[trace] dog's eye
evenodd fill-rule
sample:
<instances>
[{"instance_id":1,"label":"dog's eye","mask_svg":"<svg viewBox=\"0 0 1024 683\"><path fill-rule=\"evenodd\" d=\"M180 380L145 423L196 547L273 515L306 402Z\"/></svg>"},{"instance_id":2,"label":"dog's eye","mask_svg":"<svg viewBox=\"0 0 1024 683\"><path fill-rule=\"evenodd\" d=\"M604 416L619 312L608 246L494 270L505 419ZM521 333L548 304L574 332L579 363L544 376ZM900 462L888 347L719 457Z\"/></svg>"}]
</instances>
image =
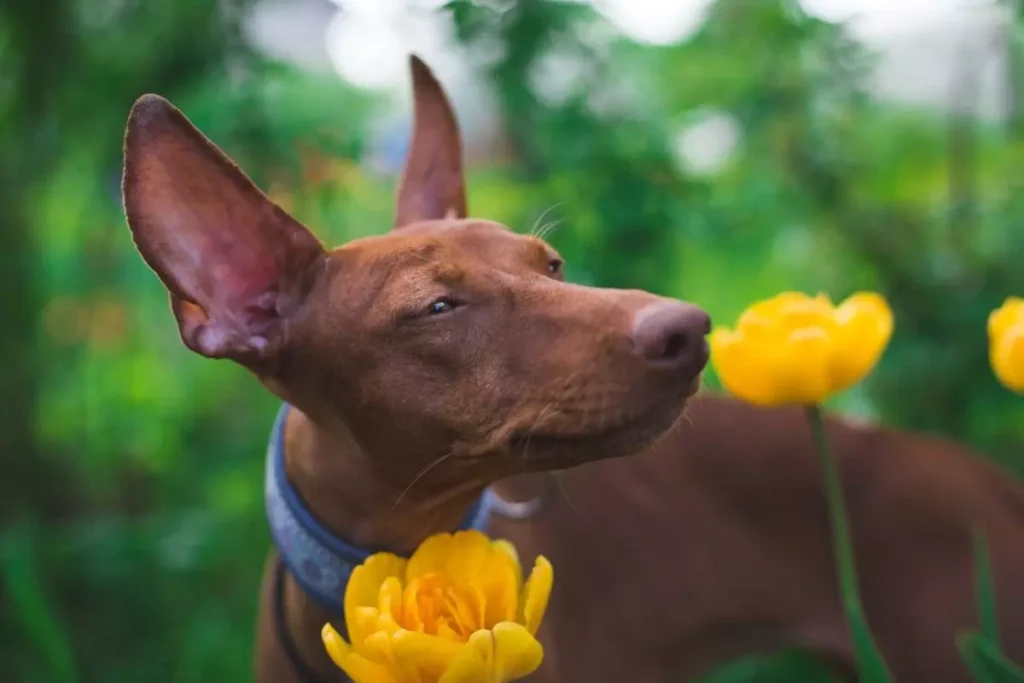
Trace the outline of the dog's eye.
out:
<instances>
[{"instance_id":1,"label":"dog's eye","mask_svg":"<svg viewBox=\"0 0 1024 683\"><path fill-rule=\"evenodd\" d=\"M561 271L563 265L563 261L561 259L553 258L548 261L548 270L551 275L558 275Z\"/></svg>"},{"instance_id":2,"label":"dog's eye","mask_svg":"<svg viewBox=\"0 0 1024 683\"><path fill-rule=\"evenodd\" d=\"M441 297L430 304L427 311L429 315L440 315L454 310L459 304L453 299L449 297Z\"/></svg>"}]
</instances>

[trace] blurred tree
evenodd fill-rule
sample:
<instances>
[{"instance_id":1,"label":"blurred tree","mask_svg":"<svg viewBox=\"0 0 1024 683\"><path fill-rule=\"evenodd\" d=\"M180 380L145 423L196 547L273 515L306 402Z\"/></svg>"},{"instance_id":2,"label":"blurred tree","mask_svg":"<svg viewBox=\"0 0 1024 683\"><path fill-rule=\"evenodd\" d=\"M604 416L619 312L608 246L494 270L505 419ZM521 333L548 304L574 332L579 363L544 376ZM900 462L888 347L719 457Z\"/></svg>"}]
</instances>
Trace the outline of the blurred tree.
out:
<instances>
[{"instance_id":1,"label":"blurred tree","mask_svg":"<svg viewBox=\"0 0 1024 683\"><path fill-rule=\"evenodd\" d=\"M4 623L4 632L20 632L20 637L0 639L0 658L10 672L19 661L29 670L49 671L50 680L75 680L75 667L57 625L31 572L16 571L25 556L14 557L14 546L31 553L31 547L15 544L14 517L51 518L68 515L82 493L64 465L44 450L38 440L40 380L45 370L64 364L37 335L48 284L40 276L48 264L40 251L48 226L39 221L38 203L45 183L65 153L76 147L76 138L112 130L110 123L123 119L131 100L147 88L173 93L194 78L222 65L230 54L238 54L238 11L243 4L185 2L159 5L136 3L114 5L106 2L73 3L59 0L39 4L5 0L0 6L0 215L5 244L0 256L0 287L5 293L0 304L0 351L8 362L0 377L0 433L4 434L0 455L0 514L12 536L5 539L6 585L15 623ZM108 165L113 168L120 144L108 134ZM156 45L161 38L170 49L148 51L146 59L139 59L139 47ZM72 320L59 320L60 325L74 324Z\"/></svg>"},{"instance_id":2,"label":"blurred tree","mask_svg":"<svg viewBox=\"0 0 1024 683\"><path fill-rule=\"evenodd\" d=\"M0 253L0 288L5 294L0 301L0 353L8 361L0 377L0 435L0 519L10 519L14 512L29 505L52 502L52 489L43 483L61 476L38 455L35 442L36 379L39 367L36 351L36 322L41 300L34 272L36 265L31 258L33 237L29 224L29 194L59 149L48 133L47 116L52 105L53 88L68 65L74 39L66 30L69 9L66 2L58 1L37 6L8 1L0 5L0 185L0 221L6 246Z\"/></svg>"},{"instance_id":3,"label":"blurred tree","mask_svg":"<svg viewBox=\"0 0 1024 683\"><path fill-rule=\"evenodd\" d=\"M46 264L38 252L46 231L34 213L43 184L80 135L105 150L105 163L115 169L120 147L113 122L123 120L132 100L147 89L173 94L200 77L246 55L239 37L239 18L246 5L245 0L214 4L192 0L170 4L88 2L72 3L65 0L36 4L5 0L0 6L0 52L2 136L0 140L0 206L7 245L0 270L5 295L0 343L7 359L18 359L0 377L0 400L4 404L2 430L9 442L0 451L0 481L13 486L0 497L0 514L5 516L31 505L39 512L73 493L75 487L59 485L65 476L51 466L36 443L38 389L35 385L46 349L40 347L37 331L46 285L37 275Z\"/></svg>"},{"instance_id":4,"label":"blurred tree","mask_svg":"<svg viewBox=\"0 0 1024 683\"><path fill-rule=\"evenodd\" d=\"M179 354L164 292L134 252L119 205L121 137L131 103L144 92L159 92L176 102L259 180L310 218L338 209L322 198L338 180L333 159L358 156L367 100L333 80L300 75L256 56L243 40L243 22L251 0L111 3L106 0L33 2L0 1L0 223L6 243L0 253L0 351L8 362L0 377L0 529L0 657L4 677L20 681L127 680L169 680L243 679L248 675L251 633L232 633L227 615L251 620L253 592L266 537L257 504L248 504L241 526L227 513L211 519L190 512L211 490L222 507L238 509L238 480L217 473L245 458L244 499L258 498L264 415L243 408L245 438L236 442L225 413L250 379L214 362L180 374L169 370L167 354ZM220 409L211 411L197 378L231 378L206 396ZM221 548L199 561L197 546ZM216 605L181 598L206 594ZM344 129L336 121L347 112Z\"/></svg>"},{"instance_id":5,"label":"blurred tree","mask_svg":"<svg viewBox=\"0 0 1024 683\"><path fill-rule=\"evenodd\" d=\"M528 211L559 224L557 244L565 246L570 270L579 280L598 281L607 286L630 286L665 292L666 273L679 266L679 232L671 228L670 217L678 213L687 193L686 181L676 172L661 123L642 108L645 93L618 87L636 75L633 63L617 61L601 44L588 41L586 29L611 30L593 9L582 3L529 0L513 3L484 3L456 0L448 4L459 38L473 54L499 55L487 65L488 78L495 88L516 159L515 174L541 189ZM547 99L540 97L538 81L548 70L562 68L578 75L570 90Z\"/></svg>"}]
</instances>

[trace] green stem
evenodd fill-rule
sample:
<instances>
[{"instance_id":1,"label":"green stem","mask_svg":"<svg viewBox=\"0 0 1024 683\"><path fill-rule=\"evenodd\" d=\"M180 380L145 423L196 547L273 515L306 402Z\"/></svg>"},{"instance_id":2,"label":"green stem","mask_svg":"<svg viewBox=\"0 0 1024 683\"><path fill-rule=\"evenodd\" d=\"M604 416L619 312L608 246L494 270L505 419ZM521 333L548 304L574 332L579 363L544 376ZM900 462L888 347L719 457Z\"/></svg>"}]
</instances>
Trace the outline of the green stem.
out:
<instances>
[{"instance_id":1,"label":"green stem","mask_svg":"<svg viewBox=\"0 0 1024 683\"><path fill-rule=\"evenodd\" d=\"M824 431L823 419L820 406L816 404L807 407L807 412L825 482L825 492L834 542L841 593L847 607L861 609L851 533L846 515L844 495L838 464L833 456Z\"/></svg>"},{"instance_id":2,"label":"green stem","mask_svg":"<svg viewBox=\"0 0 1024 683\"><path fill-rule=\"evenodd\" d=\"M995 596L994 578L992 570L990 553L983 526L978 526L974 531L973 535L975 580L975 592L979 615L979 625L982 633L995 647L999 648L1000 642Z\"/></svg>"},{"instance_id":3,"label":"green stem","mask_svg":"<svg viewBox=\"0 0 1024 683\"><path fill-rule=\"evenodd\" d=\"M820 407L815 404L807 407L808 418L823 472L826 498L834 543L842 607L847 621L858 671L858 679L863 683L892 683L893 677L872 635L860 600L851 533L847 516L839 468L827 441Z\"/></svg>"}]
</instances>

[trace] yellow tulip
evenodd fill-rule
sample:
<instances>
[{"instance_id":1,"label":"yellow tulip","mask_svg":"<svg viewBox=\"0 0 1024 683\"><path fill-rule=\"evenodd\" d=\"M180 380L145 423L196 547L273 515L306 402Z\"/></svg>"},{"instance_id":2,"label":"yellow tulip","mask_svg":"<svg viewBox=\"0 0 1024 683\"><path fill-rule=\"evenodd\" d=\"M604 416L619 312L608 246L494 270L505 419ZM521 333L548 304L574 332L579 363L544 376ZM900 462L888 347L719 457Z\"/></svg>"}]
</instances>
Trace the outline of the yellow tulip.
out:
<instances>
[{"instance_id":1,"label":"yellow tulip","mask_svg":"<svg viewBox=\"0 0 1024 683\"><path fill-rule=\"evenodd\" d=\"M991 313L988 320L989 348L990 361L995 375L1004 386L1019 394L1024 394L1024 299L1017 297L1008 297L1002 306Z\"/></svg>"},{"instance_id":2,"label":"yellow tulip","mask_svg":"<svg viewBox=\"0 0 1024 683\"><path fill-rule=\"evenodd\" d=\"M880 359L890 339L893 328L893 315L885 299L877 293L857 293L835 307L824 294L813 297L797 292L785 292L754 304L742 313L734 329L717 328L709 339L714 367L725 388L739 398L757 405L814 404L857 383L869 373Z\"/></svg>"},{"instance_id":3,"label":"yellow tulip","mask_svg":"<svg viewBox=\"0 0 1024 683\"><path fill-rule=\"evenodd\" d=\"M345 592L345 620L351 642L346 642L330 624L323 626L322 639L333 661L356 683L501 683L525 677L539 667L544 652L535 635L545 612L553 582L553 568L547 559L540 555L524 585L522 570L515 548L505 540L492 541L479 531L462 531L428 537L408 560L389 553L376 553L353 571Z\"/></svg>"}]
</instances>

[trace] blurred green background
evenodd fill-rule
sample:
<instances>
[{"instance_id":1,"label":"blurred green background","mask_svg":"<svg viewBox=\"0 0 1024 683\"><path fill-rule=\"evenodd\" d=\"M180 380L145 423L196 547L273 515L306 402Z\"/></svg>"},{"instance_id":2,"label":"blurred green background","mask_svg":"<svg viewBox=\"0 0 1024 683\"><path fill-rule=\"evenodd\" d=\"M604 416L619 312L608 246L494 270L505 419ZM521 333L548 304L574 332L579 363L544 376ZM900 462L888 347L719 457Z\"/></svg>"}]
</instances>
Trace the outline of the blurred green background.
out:
<instances>
[{"instance_id":1,"label":"blurred green background","mask_svg":"<svg viewBox=\"0 0 1024 683\"><path fill-rule=\"evenodd\" d=\"M893 344L872 380L837 400L834 409L885 423L950 435L1019 470L1024 442L1024 402L997 386L986 361L985 317L1007 294L1024 294L1024 81L1024 13L1012 3L933 2L951 11L945 21L902 5L874 34L839 18L828 0L721 0L660 5L693 5L689 27L665 34L688 20L649 13L652 5L532 0L389 1L256 0L0 0L0 440L0 681L23 683L249 680L256 586L268 540L262 504L262 456L275 404L242 369L190 355L178 340L163 290L135 253L120 210L119 183L122 128L133 99L146 91L167 95L288 209L331 244L385 230L410 123L404 54L414 48L427 58L451 92L466 131L472 212L524 230L554 220L553 244L568 258L568 275L581 282L640 287L699 302L720 322L730 321L749 300L789 287L844 296L859 288L878 288L890 298L898 320ZM715 680L823 680L810 663L789 655L775 661L745 660ZM657 36L638 32L643 7Z\"/></svg>"}]
</instances>

